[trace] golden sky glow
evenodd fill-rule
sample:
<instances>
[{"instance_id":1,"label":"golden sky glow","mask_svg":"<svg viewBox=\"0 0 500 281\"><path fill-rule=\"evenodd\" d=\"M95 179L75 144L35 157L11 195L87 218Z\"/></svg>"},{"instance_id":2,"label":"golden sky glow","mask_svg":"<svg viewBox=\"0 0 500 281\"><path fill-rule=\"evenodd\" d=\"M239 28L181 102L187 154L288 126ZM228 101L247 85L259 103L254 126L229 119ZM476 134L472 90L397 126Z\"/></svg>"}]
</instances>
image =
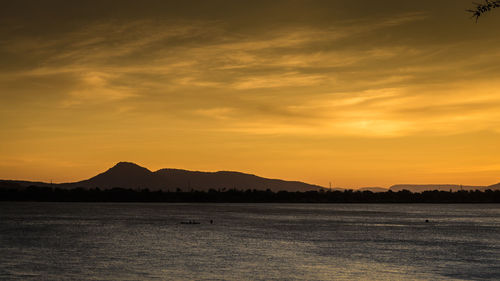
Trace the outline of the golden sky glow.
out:
<instances>
[{"instance_id":1,"label":"golden sky glow","mask_svg":"<svg viewBox=\"0 0 500 281\"><path fill-rule=\"evenodd\" d=\"M475 23L464 10L474 6L469 0L417 1L361 1L12 1L0 9L0 178L65 182L88 178L120 161L131 161L154 170L167 167L209 171L234 170L275 178L298 180L326 186L330 181L341 187L384 186L400 183L494 184L500 180L500 10L491 12Z\"/></svg>"}]
</instances>

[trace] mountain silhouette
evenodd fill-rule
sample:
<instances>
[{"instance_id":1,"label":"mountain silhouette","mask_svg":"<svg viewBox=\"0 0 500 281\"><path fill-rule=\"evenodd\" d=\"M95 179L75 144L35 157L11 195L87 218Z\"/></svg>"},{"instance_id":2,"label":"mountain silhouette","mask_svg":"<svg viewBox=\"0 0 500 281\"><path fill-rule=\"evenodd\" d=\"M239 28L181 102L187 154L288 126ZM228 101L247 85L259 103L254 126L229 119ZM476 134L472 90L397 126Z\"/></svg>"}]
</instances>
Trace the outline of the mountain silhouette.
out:
<instances>
[{"instance_id":1,"label":"mountain silhouette","mask_svg":"<svg viewBox=\"0 0 500 281\"><path fill-rule=\"evenodd\" d=\"M81 187L89 187L110 188L114 187L131 188L141 187L148 188L154 183L155 178L154 173L147 169L136 164L128 162L120 162L103 173L102 173L89 179L71 184Z\"/></svg>"},{"instance_id":2,"label":"mountain silhouette","mask_svg":"<svg viewBox=\"0 0 500 281\"><path fill-rule=\"evenodd\" d=\"M243 190L249 189L279 191L300 192L322 190L323 187L302 182L263 178L255 175L238 172L227 171L209 172L192 171L179 169L162 169L153 172L146 168L130 162L120 162L108 170L89 179L77 182L56 184L40 182L9 180L0 180L0 188L15 189L21 189L31 186L68 188L92 188L109 189L117 187L121 188L172 191L190 191L194 190L205 191L212 189L224 191L232 189ZM408 190L412 192L418 192L438 190L440 191L479 190L483 191L489 189L500 190L500 183L488 186L472 186L433 184L426 185L418 184L400 184L391 186L389 190L394 191ZM377 187L367 187L359 189L361 191L384 192L389 189ZM333 191L344 191L344 188L334 188Z\"/></svg>"},{"instance_id":3,"label":"mountain silhouette","mask_svg":"<svg viewBox=\"0 0 500 281\"><path fill-rule=\"evenodd\" d=\"M499 183L492 185L488 186L488 188L493 190L498 189L500 189L500 183Z\"/></svg>"},{"instance_id":4,"label":"mountain silhouette","mask_svg":"<svg viewBox=\"0 0 500 281\"><path fill-rule=\"evenodd\" d=\"M489 189L500 189L500 183L495 185L487 186L476 186L464 185L442 184L400 184L391 186L390 189L391 191L395 192L403 190L407 190L412 192L435 191L433 190L444 191L450 191L450 190L454 192L462 190L479 190L483 191Z\"/></svg>"},{"instance_id":5,"label":"mountain silhouette","mask_svg":"<svg viewBox=\"0 0 500 281\"><path fill-rule=\"evenodd\" d=\"M375 193L382 192L387 192L389 189L381 187L363 187L356 190L361 191L370 191Z\"/></svg>"},{"instance_id":6,"label":"mountain silhouette","mask_svg":"<svg viewBox=\"0 0 500 281\"><path fill-rule=\"evenodd\" d=\"M89 179L79 182L63 184L66 187L76 187L93 188L97 187L104 189L118 187L136 189L165 190L175 191L179 189L183 191L200 190L206 191L210 189L223 190L233 189L244 190L250 189L279 191L283 190L292 192L299 191L308 191L321 189L322 187L301 182L262 178L254 175L237 172L226 171L212 172L206 172L192 171L177 169L163 169L153 172L148 169L133 163L127 162L120 162L103 173Z\"/></svg>"}]
</instances>

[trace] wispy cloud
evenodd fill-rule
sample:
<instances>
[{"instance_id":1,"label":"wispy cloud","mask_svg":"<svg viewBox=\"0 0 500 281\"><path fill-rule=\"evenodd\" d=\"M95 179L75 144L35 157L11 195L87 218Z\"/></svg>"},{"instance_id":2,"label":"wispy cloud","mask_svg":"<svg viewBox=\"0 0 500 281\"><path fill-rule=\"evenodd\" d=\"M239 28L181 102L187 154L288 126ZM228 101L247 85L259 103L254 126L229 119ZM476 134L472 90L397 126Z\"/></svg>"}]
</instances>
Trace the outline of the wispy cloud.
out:
<instances>
[{"instance_id":1,"label":"wispy cloud","mask_svg":"<svg viewBox=\"0 0 500 281\"><path fill-rule=\"evenodd\" d=\"M60 38L42 39L22 38L2 47L9 52L29 53L36 66L0 74L0 79L21 81L33 77L49 77L59 76L61 80L67 79L73 86L65 89L58 102L62 108L108 103L121 112L152 112L160 102L171 110L183 116L189 112L227 122L225 129L248 133L354 135L370 137L406 135L428 131L433 132L439 123L439 133L456 133L467 129L459 124L479 122L482 130L494 129L495 122L485 122L496 108L496 98L475 92L475 96L483 100L482 114L470 106L459 106L475 102L453 98L456 104L451 105L445 100L449 94L445 89L434 88L437 72L441 80L454 75L450 69L465 69L471 63L467 60L448 60L440 58L442 50L451 46L433 45L416 48L409 45L397 44L359 45L370 33L425 19L425 13L411 13L394 17L378 19L374 22L365 19L323 28L311 27L279 29L257 34L228 33L225 26L215 22L177 23L140 20L123 24L111 21L91 23ZM293 118L294 125L287 123ZM417 87L427 87L424 91ZM487 58L478 58L486 62Z\"/></svg>"}]
</instances>

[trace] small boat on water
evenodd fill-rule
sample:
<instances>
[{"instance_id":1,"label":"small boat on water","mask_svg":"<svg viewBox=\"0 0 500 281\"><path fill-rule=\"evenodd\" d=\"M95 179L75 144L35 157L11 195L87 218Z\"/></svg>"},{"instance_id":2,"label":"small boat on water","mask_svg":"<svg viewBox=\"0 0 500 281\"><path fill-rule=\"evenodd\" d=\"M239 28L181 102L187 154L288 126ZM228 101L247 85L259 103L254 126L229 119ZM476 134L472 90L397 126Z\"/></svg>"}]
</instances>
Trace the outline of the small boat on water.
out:
<instances>
[{"instance_id":1,"label":"small boat on water","mask_svg":"<svg viewBox=\"0 0 500 281\"><path fill-rule=\"evenodd\" d=\"M183 221L179 223L181 224L186 224L191 225L200 224L200 222L190 220L188 221Z\"/></svg>"}]
</instances>

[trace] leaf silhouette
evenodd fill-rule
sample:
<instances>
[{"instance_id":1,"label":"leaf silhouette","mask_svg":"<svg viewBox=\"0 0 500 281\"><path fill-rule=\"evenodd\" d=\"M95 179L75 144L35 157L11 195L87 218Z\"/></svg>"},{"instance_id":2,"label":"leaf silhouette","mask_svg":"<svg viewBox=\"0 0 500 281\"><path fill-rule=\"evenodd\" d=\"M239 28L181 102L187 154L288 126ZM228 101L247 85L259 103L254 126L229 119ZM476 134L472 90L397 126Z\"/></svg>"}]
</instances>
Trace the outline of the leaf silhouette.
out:
<instances>
[{"instance_id":1,"label":"leaf silhouette","mask_svg":"<svg viewBox=\"0 0 500 281\"><path fill-rule=\"evenodd\" d=\"M496 8L500 7L500 0L493 1L487 0L484 1L486 2L482 3L473 3L476 5L475 9L471 9L465 10L468 12L472 14L471 18L475 18L477 24L479 17L495 8Z\"/></svg>"}]
</instances>

